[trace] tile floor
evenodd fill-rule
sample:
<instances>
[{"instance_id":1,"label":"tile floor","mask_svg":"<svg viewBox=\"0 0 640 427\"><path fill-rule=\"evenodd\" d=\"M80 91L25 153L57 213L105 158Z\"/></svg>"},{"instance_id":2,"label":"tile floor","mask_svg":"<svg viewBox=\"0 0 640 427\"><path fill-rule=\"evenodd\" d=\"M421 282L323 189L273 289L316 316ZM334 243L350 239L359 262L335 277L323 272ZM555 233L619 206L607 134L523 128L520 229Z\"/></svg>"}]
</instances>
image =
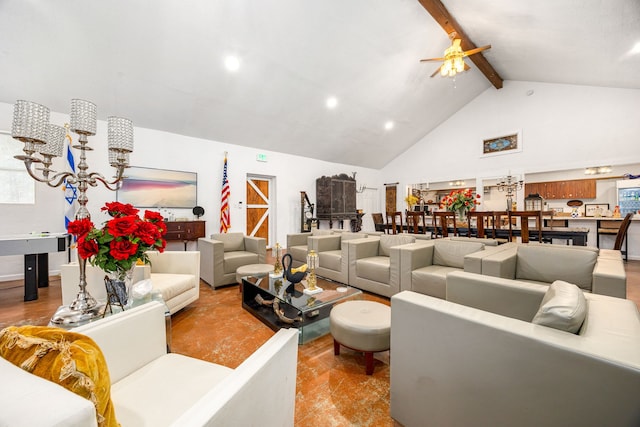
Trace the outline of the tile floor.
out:
<instances>
[{"instance_id":1,"label":"tile floor","mask_svg":"<svg viewBox=\"0 0 640 427\"><path fill-rule=\"evenodd\" d=\"M356 352L342 348L340 356L334 356L331 336L325 336L299 347L295 425L300 426L397 426L389 416L389 352L377 353L375 357L375 370L372 376L364 375L364 357ZM241 307L241 296L236 285L214 290L202 282L200 300L172 316L172 351L233 367L237 366L274 333ZM38 301L24 302L22 281L0 283L0 329L13 324L30 324L45 325L61 301L59 277L53 277L49 288L41 288ZM626 265L628 280L628 297L640 307L640 261L629 261ZM388 299L365 293L365 298L389 304Z\"/></svg>"}]
</instances>

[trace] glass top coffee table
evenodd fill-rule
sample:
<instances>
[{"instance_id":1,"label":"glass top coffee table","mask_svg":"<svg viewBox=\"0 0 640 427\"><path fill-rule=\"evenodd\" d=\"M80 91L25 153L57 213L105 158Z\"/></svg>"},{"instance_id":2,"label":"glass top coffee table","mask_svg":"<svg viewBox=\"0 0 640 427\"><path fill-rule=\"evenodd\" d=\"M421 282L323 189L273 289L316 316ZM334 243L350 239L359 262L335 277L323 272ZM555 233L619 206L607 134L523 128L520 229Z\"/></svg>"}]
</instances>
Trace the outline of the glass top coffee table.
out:
<instances>
[{"instance_id":1,"label":"glass top coffee table","mask_svg":"<svg viewBox=\"0 0 640 427\"><path fill-rule=\"evenodd\" d=\"M242 277L242 306L265 324L275 331L281 328L289 328L293 327L299 329L299 344L303 344L329 333L329 315L332 308L335 304L349 299L360 299L363 291L347 286L317 277L317 286L324 290L320 293L309 295L303 292L305 287L300 283L293 286L282 277L276 278L266 275L261 277L253 276ZM342 293L337 289L342 287Z\"/></svg>"}]
</instances>

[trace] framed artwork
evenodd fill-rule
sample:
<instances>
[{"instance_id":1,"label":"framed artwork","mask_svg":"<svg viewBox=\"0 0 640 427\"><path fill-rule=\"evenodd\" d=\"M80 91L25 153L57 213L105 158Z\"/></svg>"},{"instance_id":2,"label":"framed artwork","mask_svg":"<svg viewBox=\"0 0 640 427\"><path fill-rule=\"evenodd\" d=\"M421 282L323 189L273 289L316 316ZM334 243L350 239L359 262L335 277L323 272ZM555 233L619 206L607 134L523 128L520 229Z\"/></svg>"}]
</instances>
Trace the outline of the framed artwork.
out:
<instances>
[{"instance_id":1,"label":"framed artwork","mask_svg":"<svg viewBox=\"0 0 640 427\"><path fill-rule=\"evenodd\" d=\"M506 135L491 138L483 140L482 149L482 156L491 156L521 152L522 152L522 143L521 132L517 131Z\"/></svg>"},{"instance_id":2,"label":"framed artwork","mask_svg":"<svg viewBox=\"0 0 640 427\"><path fill-rule=\"evenodd\" d=\"M599 216L601 216L603 212L609 210L609 204L607 203L602 203L600 204L585 204L585 217L592 217L596 216L596 213L599 212Z\"/></svg>"},{"instance_id":3,"label":"framed artwork","mask_svg":"<svg viewBox=\"0 0 640 427\"><path fill-rule=\"evenodd\" d=\"M121 187L117 192L117 201L130 204L136 207L175 208L187 208L191 209L197 205L197 173L192 172L136 167L131 167L125 170L125 177Z\"/></svg>"}]
</instances>

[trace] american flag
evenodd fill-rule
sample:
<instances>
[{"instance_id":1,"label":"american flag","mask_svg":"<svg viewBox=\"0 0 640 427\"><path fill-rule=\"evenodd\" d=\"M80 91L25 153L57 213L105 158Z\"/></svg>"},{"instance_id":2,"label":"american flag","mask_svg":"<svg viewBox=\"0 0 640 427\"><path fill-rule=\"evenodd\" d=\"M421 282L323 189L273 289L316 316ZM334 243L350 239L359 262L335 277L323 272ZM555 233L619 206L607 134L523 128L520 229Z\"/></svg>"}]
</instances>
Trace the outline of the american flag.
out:
<instances>
[{"instance_id":1,"label":"american flag","mask_svg":"<svg viewBox=\"0 0 640 427\"><path fill-rule=\"evenodd\" d=\"M227 233L231 225L230 222L230 209L229 204L230 190L227 172L227 158L225 153L221 196L220 224L220 233Z\"/></svg>"}]
</instances>

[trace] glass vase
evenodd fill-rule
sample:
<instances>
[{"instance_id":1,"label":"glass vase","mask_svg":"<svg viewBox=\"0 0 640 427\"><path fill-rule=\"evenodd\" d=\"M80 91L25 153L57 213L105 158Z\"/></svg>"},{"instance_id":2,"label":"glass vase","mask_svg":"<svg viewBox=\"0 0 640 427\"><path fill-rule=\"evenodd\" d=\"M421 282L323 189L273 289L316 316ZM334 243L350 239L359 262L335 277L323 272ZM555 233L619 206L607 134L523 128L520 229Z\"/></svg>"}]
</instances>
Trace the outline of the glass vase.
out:
<instances>
[{"instance_id":1,"label":"glass vase","mask_svg":"<svg viewBox=\"0 0 640 427\"><path fill-rule=\"evenodd\" d=\"M113 306L120 306L123 310L132 306L132 299L130 296L132 283L133 273L135 267L135 263L129 270L118 270L111 272L106 272L105 285L109 302Z\"/></svg>"},{"instance_id":2,"label":"glass vase","mask_svg":"<svg viewBox=\"0 0 640 427\"><path fill-rule=\"evenodd\" d=\"M456 211L457 213L457 217L456 221L459 223L466 223L467 221L467 211L465 208L461 208Z\"/></svg>"}]
</instances>

